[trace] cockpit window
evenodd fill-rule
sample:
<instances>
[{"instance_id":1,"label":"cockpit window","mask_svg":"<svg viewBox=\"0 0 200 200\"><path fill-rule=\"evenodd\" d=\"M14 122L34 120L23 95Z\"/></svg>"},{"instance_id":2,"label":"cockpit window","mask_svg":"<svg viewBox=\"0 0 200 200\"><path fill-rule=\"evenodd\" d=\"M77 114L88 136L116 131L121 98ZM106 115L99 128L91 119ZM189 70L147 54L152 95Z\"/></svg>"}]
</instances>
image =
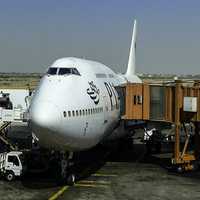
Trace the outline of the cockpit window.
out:
<instances>
[{"instance_id":1,"label":"cockpit window","mask_svg":"<svg viewBox=\"0 0 200 200\"><path fill-rule=\"evenodd\" d=\"M72 74L76 75L80 75L80 74L76 68L59 68L58 74L61 75L68 75Z\"/></svg>"},{"instance_id":2,"label":"cockpit window","mask_svg":"<svg viewBox=\"0 0 200 200\"><path fill-rule=\"evenodd\" d=\"M71 68L60 68L58 74L60 75L71 74Z\"/></svg>"},{"instance_id":3,"label":"cockpit window","mask_svg":"<svg viewBox=\"0 0 200 200\"><path fill-rule=\"evenodd\" d=\"M48 69L47 74L50 75L57 75L55 74L62 75L68 75L72 74L77 75L81 76L80 75L79 71L75 68L58 68L52 67Z\"/></svg>"},{"instance_id":4,"label":"cockpit window","mask_svg":"<svg viewBox=\"0 0 200 200\"><path fill-rule=\"evenodd\" d=\"M52 75L56 75L57 73L57 68L49 68L47 72L47 74Z\"/></svg>"}]
</instances>

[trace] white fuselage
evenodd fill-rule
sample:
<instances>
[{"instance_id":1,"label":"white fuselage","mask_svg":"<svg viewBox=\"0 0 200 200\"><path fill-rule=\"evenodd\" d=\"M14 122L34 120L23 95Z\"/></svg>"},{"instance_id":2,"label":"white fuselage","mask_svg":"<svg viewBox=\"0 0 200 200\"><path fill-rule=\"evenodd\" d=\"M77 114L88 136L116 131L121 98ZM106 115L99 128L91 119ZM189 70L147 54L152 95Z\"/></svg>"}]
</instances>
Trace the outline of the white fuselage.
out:
<instances>
[{"instance_id":1,"label":"white fuselage","mask_svg":"<svg viewBox=\"0 0 200 200\"><path fill-rule=\"evenodd\" d=\"M80 74L65 74L60 75L58 71L54 74L47 74L43 77L33 98L31 106L31 119L33 126L33 131L39 139L41 144L46 147L52 148L63 149L73 151L78 151L90 148L94 146L108 136L116 126L120 118L119 101L118 95L114 87L124 82L125 81L122 76L121 78L110 69L101 63L75 58L64 58L56 61L50 68L54 68L58 70L61 68L75 68Z\"/></svg>"},{"instance_id":2,"label":"white fuselage","mask_svg":"<svg viewBox=\"0 0 200 200\"><path fill-rule=\"evenodd\" d=\"M33 98L30 109L31 120L33 128L33 133L39 138L41 146L42 145L49 148L54 148L62 150L75 151L79 151L91 148L103 140L124 136L126 132L120 130L120 132L114 131L120 119L119 98L114 86L117 86L129 82L141 83L141 81L135 74L136 31L136 20L134 24L127 71L125 75L117 75L109 68L101 63L72 57L59 59L53 63L51 67L49 67L47 74L43 77Z\"/></svg>"}]
</instances>

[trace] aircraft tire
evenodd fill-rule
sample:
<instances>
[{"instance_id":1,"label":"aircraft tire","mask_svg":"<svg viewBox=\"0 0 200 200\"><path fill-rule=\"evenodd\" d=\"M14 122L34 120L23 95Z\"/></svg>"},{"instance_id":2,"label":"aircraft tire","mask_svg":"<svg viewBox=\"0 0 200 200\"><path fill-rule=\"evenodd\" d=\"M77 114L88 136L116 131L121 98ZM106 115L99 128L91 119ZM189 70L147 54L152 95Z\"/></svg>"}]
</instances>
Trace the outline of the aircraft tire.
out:
<instances>
[{"instance_id":1,"label":"aircraft tire","mask_svg":"<svg viewBox=\"0 0 200 200\"><path fill-rule=\"evenodd\" d=\"M73 186L75 183L76 179L75 174L70 174L67 178L67 184L71 186Z\"/></svg>"}]
</instances>

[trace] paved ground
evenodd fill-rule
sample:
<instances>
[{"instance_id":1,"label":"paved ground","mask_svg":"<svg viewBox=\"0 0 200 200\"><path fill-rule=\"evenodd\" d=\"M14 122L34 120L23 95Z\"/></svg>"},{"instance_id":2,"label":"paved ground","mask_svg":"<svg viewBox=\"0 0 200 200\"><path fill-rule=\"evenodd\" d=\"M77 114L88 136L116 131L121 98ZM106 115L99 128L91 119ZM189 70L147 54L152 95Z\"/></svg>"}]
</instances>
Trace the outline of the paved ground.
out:
<instances>
[{"instance_id":1,"label":"paved ground","mask_svg":"<svg viewBox=\"0 0 200 200\"><path fill-rule=\"evenodd\" d=\"M82 200L89 199L136 199L163 199L199 199L200 195L199 180L191 178L183 177L169 174L158 166L153 165L149 164L133 163L106 163L106 165L97 173L101 174L97 177L93 175L86 180L82 181L80 186L78 185L65 191L63 195L60 199L78 199Z\"/></svg>"},{"instance_id":2,"label":"paved ground","mask_svg":"<svg viewBox=\"0 0 200 200\"><path fill-rule=\"evenodd\" d=\"M138 200L142 199L155 200L160 199L164 200L173 199L180 199L184 200L189 199L200 199L200 172L195 172L184 174L178 174L170 172L162 166L167 166L167 159L162 159L154 157L144 157L143 146L138 149L133 151L122 151L114 152L112 155L105 158L104 153L96 156L95 160L91 160L90 164L84 166L79 172L81 177L74 187L70 187L63 185L59 186L55 184L55 180L51 178L51 174L47 175L41 175L35 174L34 176L21 180L16 180L15 182L9 183L4 181L0 181L0 199L5 200L13 199L26 200L30 199L33 200L58 199L63 200L67 199L86 200L94 199L99 200L114 199L134 199Z\"/></svg>"}]
</instances>

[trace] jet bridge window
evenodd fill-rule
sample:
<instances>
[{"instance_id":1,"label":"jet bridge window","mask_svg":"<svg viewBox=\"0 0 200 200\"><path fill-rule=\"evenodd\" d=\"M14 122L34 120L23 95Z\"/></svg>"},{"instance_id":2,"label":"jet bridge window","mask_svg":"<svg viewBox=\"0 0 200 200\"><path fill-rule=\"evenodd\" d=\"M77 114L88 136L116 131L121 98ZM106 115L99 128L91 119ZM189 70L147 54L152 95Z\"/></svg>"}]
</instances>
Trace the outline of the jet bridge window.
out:
<instances>
[{"instance_id":1,"label":"jet bridge window","mask_svg":"<svg viewBox=\"0 0 200 200\"><path fill-rule=\"evenodd\" d=\"M47 72L48 75L56 75L57 73L57 68L49 68Z\"/></svg>"},{"instance_id":2,"label":"jet bridge window","mask_svg":"<svg viewBox=\"0 0 200 200\"><path fill-rule=\"evenodd\" d=\"M59 68L58 74L61 75L71 75L69 74L79 75L80 77L80 74L76 68Z\"/></svg>"}]
</instances>

